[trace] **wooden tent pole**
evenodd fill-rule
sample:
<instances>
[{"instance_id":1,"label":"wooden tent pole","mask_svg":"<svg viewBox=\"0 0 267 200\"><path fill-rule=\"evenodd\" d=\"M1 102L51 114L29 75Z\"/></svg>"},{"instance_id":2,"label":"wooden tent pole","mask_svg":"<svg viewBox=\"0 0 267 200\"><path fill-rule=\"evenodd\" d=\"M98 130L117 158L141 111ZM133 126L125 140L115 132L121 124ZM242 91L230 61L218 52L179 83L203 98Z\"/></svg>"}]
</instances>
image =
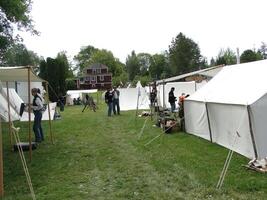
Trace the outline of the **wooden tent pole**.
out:
<instances>
[{"instance_id":1,"label":"wooden tent pole","mask_svg":"<svg viewBox=\"0 0 267 200\"><path fill-rule=\"evenodd\" d=\"M4 196L4 192L3 177L3 152L2 139L2 135L1 116L0 118L0 197L3 197Z\"/></svg>"},{"instance_id":2,"label":"wooden tent pole","mask_svg":"<svg viewBox=\"0 0 267 200\"><path fill-rule=\"evenodd\" d=\"M251 113L251 109L249 105L247 105L247 109L249 122L249 125L251 137L252 142L255 156L256 159L258 159L258 155L256 145L254 134L252 126L251 118L251 114L249 113Z\"/></svg>"},{"instance_id":3,"label":"wooden tent pole","mask_svg":"<svg viewBox=\"0 0 267 200\"><path fill-rule=\"evenodd\" d=\"M205 102L205 106L207 115L208 125L210 137L210 141L213 142L212 138L212 134L211 130L210 121L208 110L207 102Z\"/></svg>"},{"instance_id":4,"label":"wooden tent pole","mask_svg":"<svg viewBox=\"0 0 267 200\"><path fill-rule=\"evenodd\" d=\"M165 125L166 121L165 114L165 110L166 106L165 101L165 78L163 81L163 122L164 120L163 129L164 133L165 131Z\"/></svg>"},{"instance_id":5,"label":"wooden tent pole","mask_svg":"<svg viewBox=\"0 0 267 200\"><path fill-rule=\"evenodd\" d=\"M52 131L51 119L51 115L50 111L52 110L50 110L49 97L48 86L48 82L45 82L46 88L46 99L48 107L49 124L50 139L51 143L54 144L54 141Z\"/></svg>"},{"instance_id":6,"label":"wooden tent pole","mask_svg":"<svg viewBox=\"0 0 267 200\"><path fill-rule=\"evenodd\" d=\"M28 137L29 141L29 157L31 162L32 158L32 134L31 119L31 111L32 113L31 108L32 108L31 105L31 89L30 84L31 86L30 81L31 83L30 76L30 72L31 68L29 66L28 69L28 108L29 106L28 115L28 129L29 137L28 135L29 139Z\"/></svg>"},{"instance_id":7,"label":"wooden tent pole","mask_svg":"<svg viewBox=\"0 0 267 200\"><path fill-rule=\"evenodd\" d=\"M8 122L9 126L9 133L10 141L11 151L12 149L12 145L13 141L12 140L11 125L11 119L10 104L10 100L9 91L9 87L8 82L6 82L7 94L8 111L8 120L9 124Z\"/></svg>"},{"instance_id":8,"label":"wooden tent pole","mask_svg":"<svg viewBox=\"0 0 267 200\"><path fill-rule=\"evenodd\" d=\"M152 110L153 102L151 100L151 86L149 83L149 93L150 107L150 117L152 122L153 117L152 116Z\"/></svg>"}]
</instances>

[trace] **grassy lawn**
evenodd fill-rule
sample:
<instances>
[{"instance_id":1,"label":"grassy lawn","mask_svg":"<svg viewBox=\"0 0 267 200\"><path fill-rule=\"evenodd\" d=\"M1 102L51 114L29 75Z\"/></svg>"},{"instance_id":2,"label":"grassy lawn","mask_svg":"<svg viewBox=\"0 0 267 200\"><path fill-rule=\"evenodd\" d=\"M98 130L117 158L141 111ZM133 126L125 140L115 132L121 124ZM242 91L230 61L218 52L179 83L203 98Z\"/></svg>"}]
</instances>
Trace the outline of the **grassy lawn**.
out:
<instances>
[{"instance_id":1,"label":"grassy lawn","mask_svg":"<svg viewBox=\"0 0 267 200\"><path fill-rule=\"evenodd\" d=\"M50 144L48 133L48 122L43 123L46 135L46 141L38 146L38 149L34 150L32 162L28 164L29 169L37 199L50 200L57 200L68 199L72 200L87 199L150 199L256 199L266 199L267 189L267 176L248 170L241 166L248 163L248 159L234 153L222 190L216 190L215 188L228 151L221 147L199 138L182 132L163 135L145 147L145 144L162 132L160 129L152 126L153 122L148 120L140 140L139 137L145 118L135 118L135 111L123 112L121 116L107 117L106 105L101 104L99 110L95 113L89 109L82 113L82 106L66 107L61 120L53 121L53 130L55 138L55 145ZM9 139L7 129L7 124L3 124L4 156L4 178L5 200L12 199L27 200L31 198L18 153L10 151ZM27 123L16 123L21 129L21 138L27 138ZM25 155L28 161L28 151Z\"/></svg>"}]
</instances>

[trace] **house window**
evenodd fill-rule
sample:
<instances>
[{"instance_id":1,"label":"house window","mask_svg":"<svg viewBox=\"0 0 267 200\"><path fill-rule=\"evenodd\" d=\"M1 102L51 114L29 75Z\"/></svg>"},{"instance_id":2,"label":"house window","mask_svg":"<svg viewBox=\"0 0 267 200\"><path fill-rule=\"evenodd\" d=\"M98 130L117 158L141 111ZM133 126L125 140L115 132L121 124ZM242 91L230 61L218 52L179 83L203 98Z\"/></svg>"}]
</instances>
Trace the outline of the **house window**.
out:
<instances>
[{"instance_id":1,"label":"house window","mask_svg":"<svg viewBox=\"0 0 267 200\"><path fill-rule=\"evenodd\" d=\"M90 81L90 77L86 77L86 80L89 81Z\"/></svg>"},{"instance_id":2,"label":"house window","mask_svg":"<svg viewBox=\"0 0 267 200\"><path fill-rule=\"evenodd\" d=\"M95 84L92 84L92 88L95 88Z\"/></svg>"},{"instance_id":3,"label":"house window","mask_svg":"<svg viewBox=\"0 0 267 200\"><path fill-rule=\"evenodd\" d=\"M104 87L106 85L103 83L101 83L101 87Z\"/></svg>"},{"instance_id":4,"label":"house window","mask_svg":"<svg viewBox=\"0 0 267 200\"><path fill-rule=\"evenodd\" d=\"M101 73L101 69L97 69L97 73L100 74Z\"/></svg>"},{"instance_id":5,"label":"house window","mask_svg":"<svg viewBox=\"0 0 267 200\"><path fill-rule=\"evenodd\" d=\"M104 76L100 76L100 81L104 81Z\"/></svg>"},{"instance_id":6,"label":"house window","mask_svg":"<svg viewBox=\"0 0 267 200\"><path fill-rule=\"evenodd\" d=\"M96 69L92 69L92 73L95 74L96 74Z\"/></svg>"},{"instance_id":7,"label":"house window","mask_svg":"<svg viewBox=\"0 0 267 200\"><path fill-rule=\"evenodd\" d=\"M92 76L91 79L91 81L96 81L96 77L94 76Z\"/></svg>"}]
</instances>

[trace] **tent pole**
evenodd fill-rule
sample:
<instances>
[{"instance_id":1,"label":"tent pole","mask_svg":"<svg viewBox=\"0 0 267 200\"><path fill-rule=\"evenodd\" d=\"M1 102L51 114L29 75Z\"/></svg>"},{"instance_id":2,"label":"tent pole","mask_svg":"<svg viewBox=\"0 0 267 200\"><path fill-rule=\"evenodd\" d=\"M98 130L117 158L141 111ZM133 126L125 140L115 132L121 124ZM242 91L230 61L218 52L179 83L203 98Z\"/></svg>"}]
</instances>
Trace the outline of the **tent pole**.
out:
<instances>
[{"instance_id":1,"label":"tent pole","mask_svg":"<svg viewBox=\"0 0 267 200\"><path fill-rule=\"evenodd\" d=\"M46 95L46 99L48 107L48 112L49 120L49 124L50 138L51 143L54 144L53 136L52 132L51 123L51 115L50 111L49 98L48 83L49 82L45 82L46 88L46 92L47 90Z\"/></svg>"},{"instance_id":2,"label":"tent pole","mask_svg":"<svg viewBox=\"0 0 267 200\"><path fill-rule=\"evenodd\" d=\"M2 123L1 125L2 121L1 123L1 116L0 118L0 197L3 197L4 195L3 179L3 153L2 138L2 125L1 127Z\"/></svg>"},{"instance_id":3,"label":"tent pole","mask_svg":"<svg viewBox=\"0 0 267 200\"><path fill-rule=\"evenodd\" d=\"M135 121L138 114L139 100L139 95L140 97L139 92L140 94L139 89L138 87L138 92L137 105L136 110Z\"/></svg>"},{"instance_id":4,"label":"tent pole","mask_svg":"<svg viewBox=\"0 0 267 200\"><path fill-rule=\"evenodd\" d=\"M207 115L208 125L210 137L210 141L213 142L212 138L212 134L211 130L210 121L208 110L207 102L205 102L205 106Z\"/></svg>"},{"instance_id":5,"label":"tent pole","mask_svg":"<svg viewBox=\"0 0 267 200\"><path fill-rule=\"evenodd\" d=\"M165 78L163 81L163 122L164 120L163 128L164 133L165 131L165 106L166 108L165 101Z\"/></svg>"},{"instance_id":6,"label":"tent pole","mask_svg":"<svg viewBox=\"0 0 267 200\"><path fill-rule=\"evenodd\" d=\"M247 109L249 122L249 125L251 137L252 142L255 155L255 158L258 159L258 155L256 145L254 134L252 126L251 117L251 109L249 105L247 105Z\"/></svg>"},{"instance_id":7,"label":"tent pole","mask_svg":"<svg viewBox=\"0 0 267 200\"><path fill-rule=\"evenodd\" d=\"M30 84L30 67L28 67L28 108L29 106L28 115L28 127L29 137L28 135L29 139L28 137L29 141L29 156L31 162L32 159L32 137L31 139L32 135L31 122L31 96L30 91L31 93L30 89L31 91Z\"/></svg>"},{"instance_id":8,"label":"tent pole","mask_svg":"<svg viewBox=\"0 0 267 200\"><path fill-rule=\"evenodd\" d=\"M152 108L153 102L151 100L151 86L149 83L149 95L150 99L149 97L150 101L150 116L152 122Z\"/></svg>"},{"instance_id":9,"label":"tent pole","mask_svg":"<svg viewBox=\"0 0 267 200\"><path fill-rule=\"evenodd\" d=\"M8 80L6 83L7 92L7 96L8 110L8 120L9 124L8 122L9 126L9 133L10 141L11 151L12 149L12 145L13 141L12 140L11 125L11 119L10 106L10 102L9 89Z\"/></svg>"}]
</instances>

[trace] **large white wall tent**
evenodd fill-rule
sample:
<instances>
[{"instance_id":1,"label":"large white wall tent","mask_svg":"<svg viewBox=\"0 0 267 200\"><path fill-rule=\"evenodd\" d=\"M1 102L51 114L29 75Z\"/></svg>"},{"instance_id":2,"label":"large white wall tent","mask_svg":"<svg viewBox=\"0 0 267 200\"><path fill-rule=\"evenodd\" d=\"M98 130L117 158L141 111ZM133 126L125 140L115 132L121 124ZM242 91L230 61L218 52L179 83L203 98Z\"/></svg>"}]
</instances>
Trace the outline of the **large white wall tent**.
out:
<instances>
[{"instance_id":1,"label":"large white wall tent","mask_svg":"<svg viewBox=\"0 0 267 200\"><path fill-rule=\"evenodd\" d=\"M99 90L95 89L91 89L89 90L68 90L67 92L66 101L66 105L71 105L75 104L73 102L74 98L77 99L79 97L82 101L82 95L84 94L95 93Z\"/></svg>"},{"instance_id":2,"label":"large white wall tent","mask_svg":"<svg viewBox=\"0 0 267 200\"><path fill-rule=\"evenodd\" d=\"M137 88L118 88L118 89L120 92L120 109L123 111L131 110L135 110L137 107L138 93L140 96L139 95L138 109L149 109L149 105L150 103L148 93L147 93L145 88L141 87Z\"/></svg>"},{"instance_id":3,"label":"large white wall tent","mask_svg":"<svg viewBox=\"0 0 267 200\"><path fill-rule=\"evenodd\" d=\"M267 60L229 66L224 67L213 79L195 93L184 101L186 131L190 133L219 144L225 147L241 154L249 158L254 158L261 159L267 157L267 93L267 81L266 77L267 71Z\"/></svg>"}]
</instances>

